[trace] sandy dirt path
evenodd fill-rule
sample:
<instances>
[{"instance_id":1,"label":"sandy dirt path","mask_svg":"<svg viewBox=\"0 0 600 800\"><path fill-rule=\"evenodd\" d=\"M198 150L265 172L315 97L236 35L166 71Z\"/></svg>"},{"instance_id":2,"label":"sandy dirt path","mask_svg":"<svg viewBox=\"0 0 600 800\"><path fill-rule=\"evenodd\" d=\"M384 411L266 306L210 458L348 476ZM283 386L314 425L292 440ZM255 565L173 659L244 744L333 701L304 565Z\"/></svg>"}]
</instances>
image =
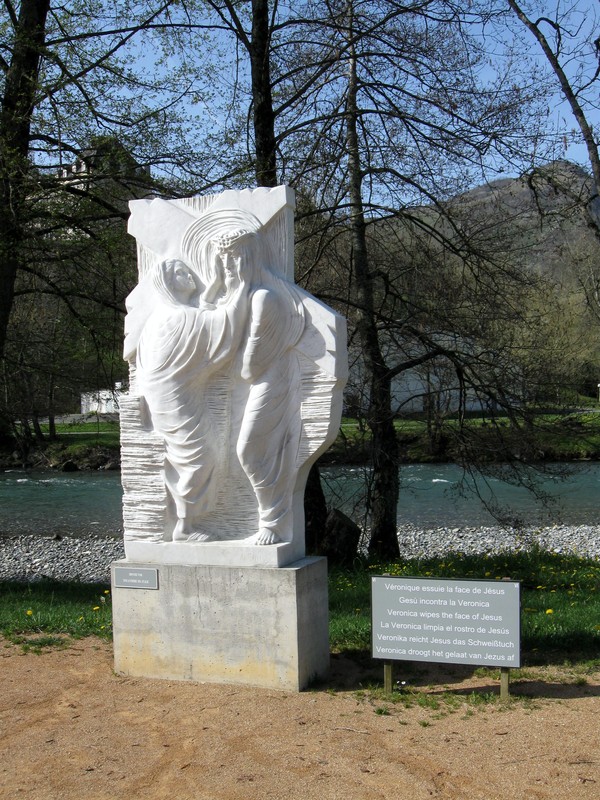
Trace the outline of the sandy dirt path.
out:
<instances>
[{"instance_id":1,"label":"sandy dirt path","mask_svg":"<svg viewBox=\"0 0 600 800\"><path fill-rule=\"evenodd\" d=\"M522 696L507 706L496 703L471 704L465 699L472 691L499 693L498 683L457 668L444 674L430 668L416 679L420 688L427 686L427 705L393 705L360 689L363 676L353 661L334 656L330 686L300 694L244 687L131 679L113 674L111 645L91 638L37 655L0 641L0 797L34 800L117 800L128 798L191 800L422 800L429 798L484 800L596 800L600 795L600 673L589 677L585 685L532 678L510 686L513 694ZM438 709L427 707L446 692Z\"/></svg>"}]
</instances>

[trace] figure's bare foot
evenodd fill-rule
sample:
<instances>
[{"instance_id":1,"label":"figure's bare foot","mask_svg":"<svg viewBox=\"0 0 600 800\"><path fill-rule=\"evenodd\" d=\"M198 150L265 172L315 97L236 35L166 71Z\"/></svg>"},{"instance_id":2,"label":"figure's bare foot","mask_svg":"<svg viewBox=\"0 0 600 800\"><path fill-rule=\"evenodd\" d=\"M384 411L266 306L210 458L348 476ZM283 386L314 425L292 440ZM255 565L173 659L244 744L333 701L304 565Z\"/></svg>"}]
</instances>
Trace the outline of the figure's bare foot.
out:
<instances>
[{"instance_id":1,"label":"figure's bare foot","mask_svg":"<svg viewBox=\"0 0 600 800\"><path fill-rule=\"evenodd\" d=\"M273 531L267 528L261 528L257 533L247 538L246 540L249 544L262 545L269 545L277 543L281 541L279 536Z\"/></svg>"}]
</instances>

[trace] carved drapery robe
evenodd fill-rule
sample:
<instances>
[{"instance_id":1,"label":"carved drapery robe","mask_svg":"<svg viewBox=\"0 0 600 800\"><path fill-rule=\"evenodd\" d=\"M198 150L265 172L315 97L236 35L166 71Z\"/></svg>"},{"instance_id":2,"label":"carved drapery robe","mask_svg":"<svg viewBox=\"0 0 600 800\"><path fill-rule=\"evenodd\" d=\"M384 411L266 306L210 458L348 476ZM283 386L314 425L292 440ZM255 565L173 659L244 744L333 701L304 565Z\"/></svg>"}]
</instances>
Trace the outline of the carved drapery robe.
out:
<instances>
[{"instance_id":1,"label":"carved drapery robe","mask_svg":"<svg viewBox=\"0 0 600 800\"><path fill-rule=\"evenodd\" d=\"M180 519L201 517L212 509L216 495L215 474L219 445L215 437L210 411L202 398L210 377L232 359L238 347L245 314L234 304L206 310L165 300L151 313L140 337L137 356L137 379L139 392L147 405L152 426L163 438L165 443L165 481Z\"/></svg>"}]
</instances>

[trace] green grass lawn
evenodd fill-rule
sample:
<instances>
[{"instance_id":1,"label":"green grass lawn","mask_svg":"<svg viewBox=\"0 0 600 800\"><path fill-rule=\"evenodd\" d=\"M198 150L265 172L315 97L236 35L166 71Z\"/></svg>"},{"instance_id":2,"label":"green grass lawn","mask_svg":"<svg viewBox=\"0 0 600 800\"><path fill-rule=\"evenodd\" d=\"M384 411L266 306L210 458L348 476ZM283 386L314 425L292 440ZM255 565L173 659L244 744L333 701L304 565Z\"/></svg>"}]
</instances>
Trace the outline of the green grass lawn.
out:
<instances>
[{"instance_id":1,"label":"green grass lawn","mask_svg":"<svg viewBox=\"0 0 600 800\"><path fill-rule=\"evenodd\" d=\"M535 549L525 553L509 553L485 557L448 554L444 559L412 560L395 564L373 564L355 571L334 571L330 576L331 643L334 649L368 650L370 646L370 575L382 575L462 579L499 580L506 578L521 582L522 662L530 665L552 663L596 661L600 667L600 562L571 555L549 553Z\"/></svg>"},{"instance_id":2,"label":"green grass lawn","mask_svg":"<svg viewBox=\"0 0 600 800\"><path fill-rule=\"evenodd\" d=\"M333 570L329 577L330 613L330 644L333 652L370 653L370 579L372 575L387 574L398 576L499 580L506 577L522 582L522 662L527 665L593 662L600 667L600 562L575 556L533 550L526 553L510 553L486 557L469 557L450 555L443 559L413 560L392 564L371 564L351 570ZM56 643L56 637L111 636L111 606L108 586L47 581L28 584L0 582L0 632L10 641L33 647Z\"/></svg>"},{"instance_id":3,"label":"green grass lawn","mask_svg":"<svg viewBox=\"0 0 600 800\"><path fill-rule=\"evenodd\" d=\"M21 644L25 650L65 644L70 640L93 635L108 639L112 636L112 614L109 586L102 584L92 584L44 580L31 583L9 582L0 582L0 633L11 642Z\"/></svg>"},{"instance_id":4,"label":"green grass lawn","mask_svg":"<svg viewBox=\"0 0 600 800\"><path fill-rule=\"evenodd\" d=\"M600 412L590 411L563 414L541 413L534 417L532 428L535 434L537 451L540 459L560 461L600 458ZM69 424L56 424L57 439L47 445L47 452L51 459L53 451L74 459L84 456L89 449L100 447L119 450L119 425L117 421L97 420L93 418ZM366 463L370 457L370 432L364 423L352 418L344 417L336 441L322 459L324 463ZM498 454L497 437L501 436L508 441L511 435L519 442L521 434L510 426L509 419L497 418L493 423L479 415L473 415L465 421L465 435L473 439L473 445L483 459L494 459ZM415 418L398 418L394 424L399 443L402 460L409 462L426 462L432 460L426 420ZM442 434L445 438L447 450L435 455L435 459L453 460L453 441L459 422L451 416L442 421ZM42 426L42 431L48 434L48 426Z\"/></svg>"},{"instance_id":5,"label":"green grass lawn","mask_svg":"<svg viewBox=\"0 0 600 800\"><path fill-rule=\"evenodd\" d=\"M565 461L600 458L600 411L561 413L540 413L534 416L527 433L535 438L534 457L540 460ZM451 461L456 454L454 450L459 423L456 418L450 416L443 420L440 435L444 441L444 449L432 455L425 418L396 418L394 425L398 439L401 458L405 461L418 463L441 459ZM522 432L513 427L508 419L500 417L492 421L479 415L473 415L465 420L461 441L471 440L471 446L482 460L495 460L500 452L498 443L501 438L505 447L517 449L522 442ZM351 418L343 418L338 438L323 460L338 463L363 463L369 460L370 432L366 426Z\"/></svg>"},{"instance_id":6,"label":"green grass lawn","mask_svg":"<svg viewBox=\"0 0 600 800\"><path fill-rule=\"evenodd\" d=\"M110 447L118 447L120 440L120 427L118 421L106 421L102 420L96 421L92 419L87 421L73 423L56 424L56 430L58 442L69 445L102 445ZM46 435L48 432L48 425L41 425L42 430Z\"/></svg>"},{"instance_id":7,"label":"green grass lawn","mask_svg":"<svg viewBox=\"0 0 600 800\"><path fill-rule=\"evenodd\" d=\"M56 437L46 442L39 450L42 455L40 465L57 468L61 468L66 462L73 461L79 468L88 469L97 469L105 466L107 462L119 463L120 453L120 427L118 421L99 420L92 418L86 421L80 421L73 423L61 423L56 425ZM42 427L43 434L48 434L48 425Z\"/></svg>"}]
</instances>

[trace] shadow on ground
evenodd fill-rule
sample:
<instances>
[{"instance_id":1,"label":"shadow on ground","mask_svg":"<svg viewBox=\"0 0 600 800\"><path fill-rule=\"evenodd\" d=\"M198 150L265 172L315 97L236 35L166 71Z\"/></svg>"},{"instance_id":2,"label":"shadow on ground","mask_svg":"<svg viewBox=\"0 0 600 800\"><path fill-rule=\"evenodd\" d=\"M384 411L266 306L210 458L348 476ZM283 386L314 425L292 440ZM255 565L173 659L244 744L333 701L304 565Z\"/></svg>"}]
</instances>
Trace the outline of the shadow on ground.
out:
<instances>
[{"instance_id":1,"label":"shadow on ground","mask_svg":"<svg viewBox=\"0 0 600 800\"><path fill-rule=\"evenodd\" d=\"M477 668L466 665L429 664L409 662L394 662L393 667L393 685L421 690L434 695L451 694L466 696L474 692L482 694L500 694L500 673L495 677L493 669L479 676ZM583 675L574 673L565 667L527 667L527 677L509 680L510 696L552 699L573 699L600 696L600 685L597 674L588 678ZM370 688L384 688L384 662L373 659L365 652L349 650L331 655L331 672L329 680L315 688L328 688L340 691L349 691ZM548 680L543 678L547 672Z\"/></svg>"}]
</instances>

